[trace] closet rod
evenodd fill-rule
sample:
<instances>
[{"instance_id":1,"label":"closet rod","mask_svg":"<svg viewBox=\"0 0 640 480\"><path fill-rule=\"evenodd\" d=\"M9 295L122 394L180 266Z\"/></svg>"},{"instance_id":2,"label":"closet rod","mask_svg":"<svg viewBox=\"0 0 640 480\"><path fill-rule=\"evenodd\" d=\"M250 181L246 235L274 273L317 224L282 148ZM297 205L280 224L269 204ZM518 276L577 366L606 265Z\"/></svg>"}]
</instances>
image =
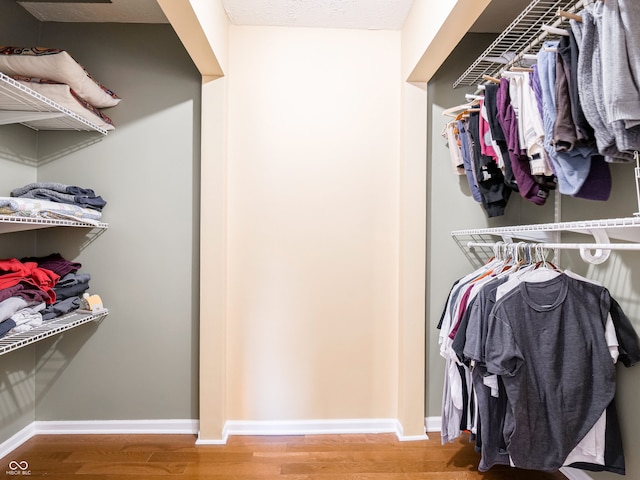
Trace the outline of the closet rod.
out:
<instances>
[{"instance_id":1,"label":"closet rod","mask_svg":"<svg viewBox=\"0 0 640 480\"><path fill-rule=\"evenodd\" d=\"M621 250L636 251L640 250L640 244L628 244L622 243L618 244L614 243L554 243L520 242L515 242L511 243L505 242L468 242L466 246L470 248L477 247L492 248L500 246L510 246L514 247L521 246L531 246L536 248L549 249L554 249L577 250L583 249L614 250Z\"/></svg>"},{"instance_id":2,"label":"closet rod","mask_svg":"<svg viewBox=\"0 0 640 480\"><path fill-rule=\"evenodd\" d=\"M608 259L612 250L635 251L640 251L640 244L636 243L622 243L618 244L614 243L547 243L515 242L511 243L499 242L468 242L466 246L470 249L476 247L493 249L502 246L515 248L519 247L530 246L535 249L552 250L579 250L582 259L588 263L593 264L598 264L602 263Z\"/></svg>"}]
</instances>

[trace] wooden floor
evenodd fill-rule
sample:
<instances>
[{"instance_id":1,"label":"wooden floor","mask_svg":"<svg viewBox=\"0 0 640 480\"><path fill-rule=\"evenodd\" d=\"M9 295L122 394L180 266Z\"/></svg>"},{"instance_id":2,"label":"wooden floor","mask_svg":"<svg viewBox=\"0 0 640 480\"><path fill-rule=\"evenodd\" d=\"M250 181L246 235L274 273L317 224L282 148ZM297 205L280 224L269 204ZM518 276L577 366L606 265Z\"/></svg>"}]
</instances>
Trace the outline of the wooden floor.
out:
<instances>
[{"instance_id":1,"label":"wooden floor","mask_svg":"<svg viewBox=\"0 0 640 480\"><path fill-rule=\"evenodd\" d=\"M31 439L0 461L0 476L5 475L9 478L23 478L28 473L33 477L45 476L49 479L113 480L117 479L174 480L277 480L410 480L414 479L443 480L552 480L565 479L564 475L497 467L484 474L477 471L478 455L466 436L449 445L441 446L439 435L435 433L426 441L399 442L393 434L365 435L335 435L264 437L231 437L226 445L195 445L195 436L189 435L39 435Z\"/></svg>"}]
</instances>

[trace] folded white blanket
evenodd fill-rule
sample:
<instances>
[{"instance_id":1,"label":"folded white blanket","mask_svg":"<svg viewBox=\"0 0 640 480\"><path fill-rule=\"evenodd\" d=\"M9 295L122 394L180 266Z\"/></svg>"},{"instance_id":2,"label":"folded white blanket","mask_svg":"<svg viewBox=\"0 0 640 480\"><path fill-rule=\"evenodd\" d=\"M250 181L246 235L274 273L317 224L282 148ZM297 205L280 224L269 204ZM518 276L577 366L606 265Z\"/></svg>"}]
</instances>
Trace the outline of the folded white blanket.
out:
<instances>
[{"instance_id":1,"label":"folded white blanket","mask_svg":"<svg viewBox=\"0 0 640 480\"><path fill-rule=\"evenodd\" d=\"M19 333L26 332L43 324L43 318L41 312L46 306L44 302L28 307L22 309L16 312L11 318L17 325L9 333Z\"/></svg>"},{"instance_id":2,"label":"folded white blanket","mask_svg":"<svg viewBox=\"0 0 640 480\"><path fill-rule=\"evenodd\" d=\"M26 198L14 197L0 197L0 214L7 215L13 215L25 217L33 217L72 220L78 220L89 223L96 223L100 220L102 215L100 211L93 209L85 208L75 205L48 201L48 200Z\"/></svg>"}]
</instances>

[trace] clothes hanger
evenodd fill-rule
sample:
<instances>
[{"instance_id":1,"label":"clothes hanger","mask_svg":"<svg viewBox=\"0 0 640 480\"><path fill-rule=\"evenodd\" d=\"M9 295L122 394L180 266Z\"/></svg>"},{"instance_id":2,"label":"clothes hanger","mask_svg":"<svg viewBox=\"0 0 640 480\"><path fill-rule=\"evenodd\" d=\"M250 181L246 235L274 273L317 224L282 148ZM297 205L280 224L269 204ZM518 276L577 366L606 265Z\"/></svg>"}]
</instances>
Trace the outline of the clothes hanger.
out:
<instances>
[{"instance_id":1,"label":"clothes hanger","mask_svg":"<svg viewBox=\"0 0 640 480\"><path fill-rule=\"evenodd\" d=\"M560 28L552 26L546 25L542 25L541 28L543 30L550 34L562 36L569 36L569 32L567 30Z\"/></svg>"},{"instance_id":2,"label":"clothes hanger","mask_svg":"<svg viewBox=\"0 0 640 480\"><path fill-rule=\"evenodd\" d=\"M564 10L558 10L557 15L564 18L571 19L575 20L579 22L582 22L582 17L572 12L562 11Z\"/></svg>"},{"instance_id":3,"label":"clothes hanger","mask_svg":"<svg viewBox=\"0 0 640 480\"><path fill-rule=\"evenodd\" d=\"M448 108L442 111L442 115L452 117L457 120L459 119L458 117L465 113L477 111L481 110L478 108L480 101L479 99L474 99L467 103Z\"/></svg>"},{"instance_id":4,"label":"clothes hanger","mask_svg":"<svg viewBox=\"0 0 640 480\"><path fill-rule=\"evenodd\" d=\"M499 79L485 74L486 75L482 75L482 77L484 80L499 84L500 82L500 80Z\"/></svg>"},{"instance_id":5,"label":"clothes hanger","mask_svg":"<svg viewBox=\"0 0 640 480\"><path fill-rule=\"evenodd\" d=\"M534 70L533 68L529 67L523 67L515 66L510 68L510 71L515 72L533 72Z\"/></svg>"},{"instance_id":6,"label":"clothes hanger","mask_svg":"<svg viewBox=\"0 0 640 480\"><path fill-rule=\"evenodd\" d=\"M474 102L470 102L452 107L446 108L448 109L443 110L442 115L452 117L454 118L458 116L458 114L470 109L471 108L475 106Z\"/></svg>"}]
</instances>

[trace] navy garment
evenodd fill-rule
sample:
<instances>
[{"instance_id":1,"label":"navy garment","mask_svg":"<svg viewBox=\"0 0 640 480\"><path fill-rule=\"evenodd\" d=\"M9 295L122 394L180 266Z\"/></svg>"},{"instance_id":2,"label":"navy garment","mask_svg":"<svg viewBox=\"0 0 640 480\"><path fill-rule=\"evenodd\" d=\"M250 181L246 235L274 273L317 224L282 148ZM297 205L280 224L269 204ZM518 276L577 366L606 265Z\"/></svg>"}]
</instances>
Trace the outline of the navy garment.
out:
<instances>
[{"instance_id":1,"label":"navy garment","mask_svg":"<svg viewBox=\"0 0 640 480\"><path fill-rule=\"evenodd\" d=\"M568 38L568 55L565 53L563 60L568 65L570 74L569 77L569 92L571 104L571 110L573 117L573 121L576 127L576 131L579 139L583 139L587 145L595 145L595 134L593 128L586 119L581 103L578 88L578 65L579 47L572 29L569 29L569 36L560 40L560 45L564 47Z\"/></svg>"},{"instance_id":2,"label":"navy garment","mask_svg":"<svg viewBox=\"0 0 640 480\"><path fill-rule=\"evenodd\" d=\"M53 287L56 294L56 298L59 300L63 300L72 297L76 297L80 296L89 289L89 285L88 281L83 283L77 283L77 284L65 287Z\"/></svg>"},{"instance_id":3,"label":"navy garment","mask_svg":"<svg viewBox=\"0 0 640 480\"><path fill-rule=\"evenodd\" d=\"M80 308L80 297L71 297L64 300L56 302L55 304L47 306L42 312L43 322L71 312Z\"/></svg>"},{"instance_id":4,"label":"navy garment","mask_svg":"<svg viewBox=\"0 0 640 480\"><path fill-rule=\"evenodd\" d=\"M482 196L482 205L486 212L488 217L494 217L504 215L505 210L511 191L504 183L504 177L502 172L493 158L482 154L480 150L479 112L471 112L469 118L468 131L473 142L473 147L472 149L477 183Z\"/></svg>"},{"instance_id":5,"label":"navy garment","mask_svg":"<svg viewBox=\"0 0 640 480\"><path fill-rule=\"evenodd\" d=\"M8 332L16 326L16 325L15 321L9 318L1 322L0 323L0 338L5 336Z\"/></svg>"},{"instance_id":6,"label":"navy garment","mask_svg":"<svg viewBox=\"0 0 640 480\"><path fill-rule=\"evenodd\" d=\"M460 120L457 122L458 134L458 138L460 142L460 149L463 160L464 168L468 183L473 199L479 203L482 203L482 196L478 187L471 162L471 147L466 124L464 121Z\"/></svg>"}]
</instances>

